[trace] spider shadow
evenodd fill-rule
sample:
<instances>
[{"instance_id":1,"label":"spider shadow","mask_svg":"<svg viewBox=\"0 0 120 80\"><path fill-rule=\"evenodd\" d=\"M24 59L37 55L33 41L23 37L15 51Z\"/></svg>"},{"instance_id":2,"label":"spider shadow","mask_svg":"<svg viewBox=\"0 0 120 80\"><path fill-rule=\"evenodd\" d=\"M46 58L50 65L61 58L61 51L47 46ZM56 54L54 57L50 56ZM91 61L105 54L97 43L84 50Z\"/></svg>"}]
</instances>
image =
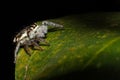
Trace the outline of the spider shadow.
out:
<instances>
[{"instance_id":1,"label":"spider shadow","mask_svg":"<svg viewBox=\"0 0 120 80\"><path fill-rule=\"evenodd\" d=\"M45 43L43 43L38 44L41 46L50 46L50 44L48 43L43 44Z\"/></svg>"},{"instance_id":2,"label":"spider shadow","mask_svg":"<svg viewBox=\"0 0 120 80\"><path fill-rule=\"evenodd\" d=\"M64 28L51 28L47 30L49 31L47 32L54 32L58 31L65 30Z\"/></svg>"}]
</instances>

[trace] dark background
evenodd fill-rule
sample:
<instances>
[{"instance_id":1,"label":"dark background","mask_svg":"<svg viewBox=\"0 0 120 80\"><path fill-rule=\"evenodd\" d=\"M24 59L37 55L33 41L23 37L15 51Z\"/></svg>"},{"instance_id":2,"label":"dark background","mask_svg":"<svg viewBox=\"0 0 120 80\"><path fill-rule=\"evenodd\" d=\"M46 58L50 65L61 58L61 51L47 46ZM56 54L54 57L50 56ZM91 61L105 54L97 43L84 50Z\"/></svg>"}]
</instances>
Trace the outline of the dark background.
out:
<instances>
[{"instance_id":1,"label":"dark background","mask_svg":"<svg viewBox=\"0 0 120 80\"><path fill-rule=\"evenodd\" d=\"M13 44L12 40L16 33L22 29L27 25L31 24L33 22L42 20L47 19L55 18L71 14L82 14L92 12L117 12L115 11L119 12L120 10L120 1L118 0L107 1L97 0L87 0L69 1L71 0L64 2L66 1L57 1L59 0L53 1L47 1L43 0L45 1L31 1L27 2L21 1L5 2L5 4L3 4L1 11L1 20L3 24L1 27L1 50L3 51L1 54L1 58L0 58L2 69L1 73L3 76L3 78L9 78L5 80L9 80L14 80L14 69L15 65L13 63L14 57L14 53L15 44ZM8 73L8 77L7 75Z\"/></svg>"}]
</instances>

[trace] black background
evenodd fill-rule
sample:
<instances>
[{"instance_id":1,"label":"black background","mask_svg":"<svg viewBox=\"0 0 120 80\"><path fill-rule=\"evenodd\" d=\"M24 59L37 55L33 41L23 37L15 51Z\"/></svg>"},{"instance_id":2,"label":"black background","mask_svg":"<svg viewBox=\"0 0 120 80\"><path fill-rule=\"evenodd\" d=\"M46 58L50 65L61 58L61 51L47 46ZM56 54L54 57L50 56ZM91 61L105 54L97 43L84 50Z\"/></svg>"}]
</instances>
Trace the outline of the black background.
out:
<instances>
[{"instance_id":1,"label":"black background","mask_svg":"<svg viewBox=\"0 0 120 80\"><path fill-rule=\"evenodd\" d=\"M43 0L45 1L29 1L27 2L21 1L5 2L1 8L1 20L3 25L1 25L1 50L3 51L1 54L1 58L0 58L2 69L1 73L3 76L3 78L9 78L5 80L14 80L14 68L15 66L13 62L14 58L14 49L15 45L12 41L15 34L27 25L31 24L32 22L39 21L41 20L54 18L63 16L71 14L77 14L93 12L117 12L115 11L119 12L120 10L120 1L118 0L107 1L97 0L88 0L68 1L57 1L59 0L53 1L47 1ZM8 77L7 75L8 73Z\"/></svg>"}]
</instances>

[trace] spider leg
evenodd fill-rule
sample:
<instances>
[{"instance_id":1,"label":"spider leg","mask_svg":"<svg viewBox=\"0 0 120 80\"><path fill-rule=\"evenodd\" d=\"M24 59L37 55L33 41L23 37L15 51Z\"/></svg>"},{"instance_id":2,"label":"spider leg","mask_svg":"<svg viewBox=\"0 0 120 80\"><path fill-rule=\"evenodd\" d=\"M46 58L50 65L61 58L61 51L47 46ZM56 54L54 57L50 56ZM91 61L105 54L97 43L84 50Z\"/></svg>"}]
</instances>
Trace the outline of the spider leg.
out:
<instances>
[{"instance_id":1,"label":"spider leg","mask_svg":"<svg viewBox=\"0 0 120 80\"><path fill-rule=\"evenodd\" d=\"M31 56L31 53L28 45L24 45L24 49L26 53L30 56Z\"/></svg>"},{"instance_id":2,"label":"spider leg","mask_svg":"<svg viewBox=\"0 0 120 80\"><path fill-rule=\"evenodd\" d=\"M17 54L20 47L20 43L18 42L16 47L15 50L14 55L15 59L14 57L14 63L16 63L17 58Z\"/></svg>"},{"instance_id":3,"label":"spider leg","mask_svg":"<svg viewBox=\"0 0 120 80\"><path fill-rule=\"evenodd\" d=\"M43 50L39 45L38 43L33 40L32 42L31 40L31 46L32 44L34 48L39 50Z\"/></svg>"},{"instance_id":4,"label":"spider leg","mask_svg":"<svg viewBox=\"0 0 120 80\"><path fill-rule=\"evenodd\" d=\"M35 38L36 41L43 42L45 43L44 46L50 46L50 45L45 39L41 38Z\"/></svg>"}]
</instances>

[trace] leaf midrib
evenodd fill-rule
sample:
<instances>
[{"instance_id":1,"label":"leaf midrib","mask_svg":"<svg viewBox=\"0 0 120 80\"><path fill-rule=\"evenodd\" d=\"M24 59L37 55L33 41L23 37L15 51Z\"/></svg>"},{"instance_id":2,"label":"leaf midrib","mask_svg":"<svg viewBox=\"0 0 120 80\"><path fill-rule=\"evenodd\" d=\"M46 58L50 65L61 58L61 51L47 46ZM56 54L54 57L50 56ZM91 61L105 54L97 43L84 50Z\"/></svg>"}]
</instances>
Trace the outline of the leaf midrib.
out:
<instances>
[{"instance_id":1,"label":"leaf midrib","mask_svg":"<svg viewBox=\"0 0 120 80\"><path fill-rule=\"evenodd\" d=\"M120 37L117 37L111 40L101 48L97 51L93 57L84 65L82 70L83 70L91 64L100 53L106 49L106 48L114 43L120 39Z\"/></svg>"}]
</instances>

